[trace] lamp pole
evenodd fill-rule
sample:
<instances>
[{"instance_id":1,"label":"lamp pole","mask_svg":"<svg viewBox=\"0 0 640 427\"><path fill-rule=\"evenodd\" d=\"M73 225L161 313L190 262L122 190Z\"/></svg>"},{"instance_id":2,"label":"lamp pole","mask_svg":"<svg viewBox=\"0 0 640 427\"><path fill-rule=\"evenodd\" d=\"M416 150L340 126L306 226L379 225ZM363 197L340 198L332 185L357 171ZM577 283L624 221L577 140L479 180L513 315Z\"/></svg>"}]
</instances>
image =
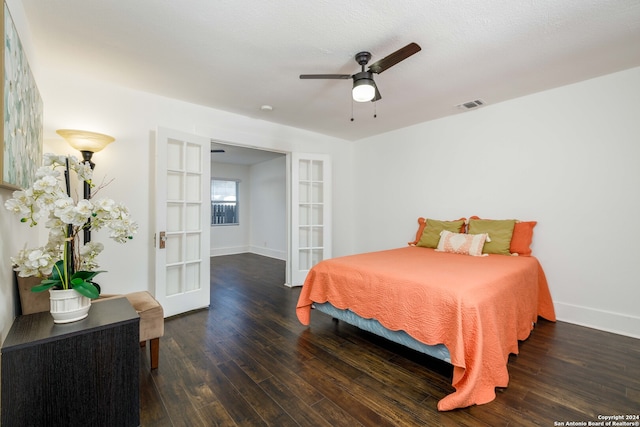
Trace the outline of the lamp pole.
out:
<instances>
[{"instance_id":1,"label":"lamp pole","mask_svg":"<svg viewBox=\"0 0 640 427\"><path fill-rule=\"evenodd\" d=\"M95 163L91 161L93 155L93 151L83 150L81 151L85 164L88 164L92 171L95 167ZM90 227L91 223L91 218L88 218L83 230L84 236L84 245L91 241L91 231ZM90 184L85 181L83 183L83 195L84 199L89 200L91 199L91 188Z\"/></svg>"}]
</instances>

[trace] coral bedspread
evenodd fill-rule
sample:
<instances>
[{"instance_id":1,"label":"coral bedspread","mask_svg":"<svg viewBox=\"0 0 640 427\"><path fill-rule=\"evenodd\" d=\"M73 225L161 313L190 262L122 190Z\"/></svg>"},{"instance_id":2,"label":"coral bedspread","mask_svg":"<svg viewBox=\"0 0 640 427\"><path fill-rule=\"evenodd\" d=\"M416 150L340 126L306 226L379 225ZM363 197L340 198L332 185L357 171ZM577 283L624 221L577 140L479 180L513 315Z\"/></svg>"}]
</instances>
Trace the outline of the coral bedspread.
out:
<instances>
[{"instance_id":1,"label":"coral bedspread","mask_svg":"<svg viewBox=\"0 0 640 427\"><path fill-rule=\"evenodd\" d=\"M437 252L432 249L417 247L407 247L343 257L322 261L312 268L306 279L297 304L296 312L301 324L309 325L311 304L329 302L339 309L348 309L365 318L375 318L389 330L403 330L417 340L429 345L443 344L448 348L454 368L452 384L456 391L439 401L438 409L442 411L490 402L495 399L495 388L508 386L507 362L510 353L518 354L518 341L528 338L538 315L555 322L554 309L544 273L536 258L499 255L480 257Z\"/></svg>"}]
</instances>

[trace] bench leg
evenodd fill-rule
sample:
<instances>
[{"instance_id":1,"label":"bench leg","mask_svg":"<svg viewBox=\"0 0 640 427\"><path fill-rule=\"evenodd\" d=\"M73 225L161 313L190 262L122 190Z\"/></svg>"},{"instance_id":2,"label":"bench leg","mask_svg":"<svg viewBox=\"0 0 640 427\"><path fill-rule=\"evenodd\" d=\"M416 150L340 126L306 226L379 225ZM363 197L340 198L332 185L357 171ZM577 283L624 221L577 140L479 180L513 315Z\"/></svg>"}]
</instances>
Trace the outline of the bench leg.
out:
<instances>
[{"instance_id":1,"label":"bench leg","mask_svg":"<svg viewBox=\"0 0 640 427\"><path fill-rule=\"evenodd\" d=\"M150 340L150 359L151 369L156 369L158 368L159 356L159 338L155 338Z\"/></svg>"}]
</instances>

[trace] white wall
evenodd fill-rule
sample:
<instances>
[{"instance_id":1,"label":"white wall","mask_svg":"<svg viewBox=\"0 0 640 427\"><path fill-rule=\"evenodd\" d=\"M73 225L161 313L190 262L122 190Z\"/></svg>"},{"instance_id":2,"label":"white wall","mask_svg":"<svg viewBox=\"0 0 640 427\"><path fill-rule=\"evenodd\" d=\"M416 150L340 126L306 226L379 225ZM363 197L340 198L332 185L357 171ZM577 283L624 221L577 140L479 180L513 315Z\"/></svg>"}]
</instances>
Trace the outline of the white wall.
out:
<instances>
[{"instance_id":1,"label":"white wall","mask_svg":"<svg viewBox=\"0 0 640 427\"><path fill-rule=\"evenodd\" d=\"M235 180L239 180L239 198L238 202L239 210L239 225L233 225L211 226L210 231L211 240L210 241L211 251L210 255L215 256L247 252L249 251L250 234L251 228L250 224L251 210L251 193L250 166L211 162L211 178L217 178Z\"/></svg>"},{"instance_id":2,"label":"white wall","mask_svg":"<svg viewBox=\"0 0 640 427\"><path fill-rule=\"evenodd\" d=\"M359 141L356 145L355 202L358 211L356 250L361 251L403 246L415 235L419 215L439 219L454 219L476 215L488 218L514 218L539 221L535 229L533 250L546 272L559 319L640 338L640 289L637 268L640 258L640 228L636 225L640 214L640 110L637 103L640 90L640 67L630 70L540 93ZM489 94L482 97L490 102Z\"/></svg>"},{"instance_id":3,"label":"white wall","mask_svg":"<svg viewBox=\"0 0 640 427\"><path fill-rule=\"evenodd\" d=\"M282 156L268 161L252 165L250 170L251 204L250 222L251 226L250 245L250 252L279 259L286 260L287 252L286 174L286 157Z\"/></svg>"}]
</instances>

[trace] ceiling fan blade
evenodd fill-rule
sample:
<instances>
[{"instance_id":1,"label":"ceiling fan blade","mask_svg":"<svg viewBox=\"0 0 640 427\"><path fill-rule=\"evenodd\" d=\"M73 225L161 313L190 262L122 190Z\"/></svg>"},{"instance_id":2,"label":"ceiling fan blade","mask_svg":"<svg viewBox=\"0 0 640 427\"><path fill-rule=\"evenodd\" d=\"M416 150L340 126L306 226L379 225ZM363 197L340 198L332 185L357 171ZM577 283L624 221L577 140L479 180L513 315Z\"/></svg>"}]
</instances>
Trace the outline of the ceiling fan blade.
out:
<instances>
[{"instance_id":1,"label":"ceiling fan blade","mask_svg":"<svg viewBox=\"0 0 640 427\"><path fill-rule=\"evenodd\" d=\"M394 52L382 59L376 62L369 67L369 71L374 73L379 74L421 50L421 47L415 43L411 43L406 46Z\"/></svg>"},{"instance_id":2,"label":"ceiling fan blade","mask_svg":"<svg viewBox=\"0 0 640 427\"><path fill-rule=\"evenodd\" d=\"M300 74L300 79L347 79L351 78L351 75L345 74L302 74L301 76Z\"/></svg>"},{"instance_id":3,"label":"ceiling fan blade","mask_svg":"<svg viewBox=\"0 0 640 427\"><path fill-rule=\"evenodd\" d=\"M211 149L211 153L223 153L226 151L223 149Z\"/></svg>"}]
</instances>

